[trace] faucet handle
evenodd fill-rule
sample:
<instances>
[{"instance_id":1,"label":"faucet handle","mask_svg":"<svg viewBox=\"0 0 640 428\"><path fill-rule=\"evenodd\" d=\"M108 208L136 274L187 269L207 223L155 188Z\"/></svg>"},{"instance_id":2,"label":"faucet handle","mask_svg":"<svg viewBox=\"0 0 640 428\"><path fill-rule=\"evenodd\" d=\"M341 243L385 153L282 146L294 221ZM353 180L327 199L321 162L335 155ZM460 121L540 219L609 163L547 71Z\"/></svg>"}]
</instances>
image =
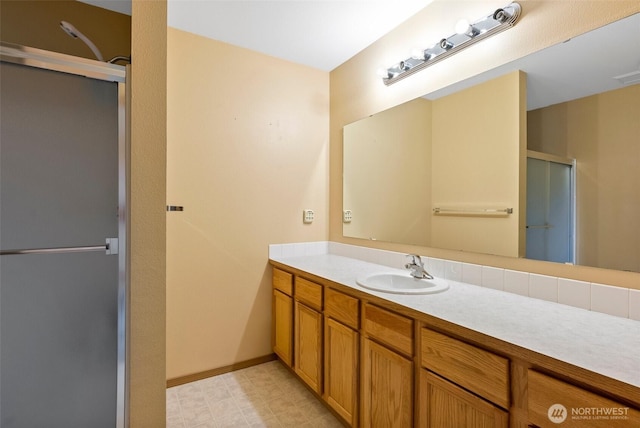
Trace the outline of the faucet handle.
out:
<instances>
[{"instance_id":1,"label":"faucet handle","mask_svg":"<svg viewBox=\"0 0 640 428\"><path fill-rule=\"evenodd\" d=\"M408 254L405 256L411 258L411 260L410 264L413 264L417 266L423 267L424 265L420 255L415 254Z\"/></svg>"},{"instance_id":2,"label":"faucet handle","mask_svg":"<svg viewBox=\"0 0 640 428\"><path fill-rule=\"evenodd\" d=\"M425 270L423 262L420 256L416 254L407 254L407 257L411 257L411 262L407 263L404 267L411 270L411 275L415 278L422 279L426 278L427 279L434 279L434 277Z\"/></svg>"}]
</instances>

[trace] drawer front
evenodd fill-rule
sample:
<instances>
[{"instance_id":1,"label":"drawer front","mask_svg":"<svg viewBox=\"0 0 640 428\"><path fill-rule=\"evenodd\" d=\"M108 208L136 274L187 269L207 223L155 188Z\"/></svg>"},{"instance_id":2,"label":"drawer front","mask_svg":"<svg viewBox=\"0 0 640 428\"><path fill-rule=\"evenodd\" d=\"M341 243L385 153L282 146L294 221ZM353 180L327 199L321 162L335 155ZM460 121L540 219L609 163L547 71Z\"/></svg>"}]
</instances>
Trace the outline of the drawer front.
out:
<instances>
[{"instance_id":1,"label":"drawer front","mask_svg":"<svg viewBox=\"0 0 640 428\"><path fill-rule=\"evenodd\" d=\"M277 289L290 296L292 296L293 286L293 275L277 268L273 268L272 280L274 289Z\"/></svg>"},{"instance_id":2,"label":"drawer front","mask_svg":"<svg viewBox=\"0 0 640 428\"><path fill-rule=\"evenodd\" d=\"M359 299L347 295L329 288L325 289L325 314L334 319L354 329L359 329Z\"/></svg>"},{"instance_id":3,"label":"drawer front","mask_svg":"<svg viewBox=\"0 0 640 428\"><path fill-rule=\"evenodd\" d=\"M541 427L550 426L573 427L590 427L615 428L636 427L640 426L640 411L629 407L581 388L531 370L528 370L528 408L529 422Z\"/></svg>"},{"instance_id":4,"label":"drawer front","mask_svg":"<svg viewBox=\"0 0 640 428\"><path fill-rule=\"evenodd\" d=\"M409 356L413 355L413 320L373 305L367 303L364 308L363 323L363 328L366 334L380 341Z\"/></svg>"},{"instance_id":5,"label":"drawer front","mask_svg":"<svg viewBox=\"0 0 640 428\"><path fill-rule=\"evenodd\" d=\"M431 330L422 328L422 349L421 358L422 366L498 405L505 409L509 409L510 402L509 385L509 360L505 358Z\"/></svg>"},{"instance_id":6,"label":"drawer front","mask_svg":"<svg viewBox=\"0 0 640 428\"><path fill-rule=\"evenodd\" d=\"M321 310L322 308L322 296L323 286L299 277L296 277L295 282L295 296L296 300L303 302L316 309Z\"/></svg>"}]
</instances>

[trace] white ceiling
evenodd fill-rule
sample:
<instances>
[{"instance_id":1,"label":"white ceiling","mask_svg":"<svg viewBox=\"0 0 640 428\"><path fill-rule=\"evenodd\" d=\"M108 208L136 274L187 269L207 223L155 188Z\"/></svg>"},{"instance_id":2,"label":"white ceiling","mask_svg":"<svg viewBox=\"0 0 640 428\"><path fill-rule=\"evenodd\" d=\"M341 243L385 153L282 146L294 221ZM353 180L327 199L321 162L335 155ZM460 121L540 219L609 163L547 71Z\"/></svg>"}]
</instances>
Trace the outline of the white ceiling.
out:
<instances>
[{"instance_id":1,"label":"white ceiling","mask_svg":"<svg viewBox=\"0 0 640 428\"><path fill-rule=\"evenodd\" d=\"M330 71L346 61L429 4L434 0L280 0L168 0L168 25L172 27L325 71ZM81 0L87 3L124 13L131 14L131 2L124 0Z\"/></svg>"}]
</instances>

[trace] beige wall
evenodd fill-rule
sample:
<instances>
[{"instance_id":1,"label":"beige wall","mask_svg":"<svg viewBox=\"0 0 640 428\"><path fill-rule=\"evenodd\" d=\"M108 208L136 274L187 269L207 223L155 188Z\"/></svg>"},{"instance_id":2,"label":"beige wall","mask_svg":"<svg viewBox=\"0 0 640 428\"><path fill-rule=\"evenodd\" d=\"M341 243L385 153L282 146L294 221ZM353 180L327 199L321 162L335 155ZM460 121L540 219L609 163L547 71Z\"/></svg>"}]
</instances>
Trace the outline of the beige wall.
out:
<instances>
[{"instance_id":1,"label":"beige wall","mask_svg":"<svg viewBox=\"0 0 640 428\"><path fill-rule=\"evenodd\" d=\"M640 288L640 275L632 273L554 264L522 259L502 257L360 240L343 237L341 217L342 205L342 129L344 125L495 67L639 11L640 5L637 1L556 1L552 0L520 1L523 11L519 22L512 28L391 86L385 86L375 72L379 65L393 63L405 58L410 47L439 39L444 35L450 34L457 20L462 16L482 16L495 9L504 6L504 1L488 1L484 2L436 0L416 15L351 59L331 72L330 185L330 240L399 251L418 251L422 254L539 273Z\"/></svg>"},{"instance_id":2,"label":"beige wall","mask_svg":"<svg viewBox=\"0 0 640 428\"><path fill-rule=\"evenodd\" d=\"M348 125L344 129L344 191L344 207L352 211L354 220L343 225L344 236L395 242L408 242L420 245L428 245L431 239L431 173L428 167L431 163L432 108L429 100L420 98Z\"/></svg>"},{"instance_id":3,"label":"beige wall","mask_svg":"<svg viewBox=\"0 0 640 428\"><path fill-rule=\"evenodd\" d=\"M624 270L640 271L640 203L640 146L638 142L640 131L640 85L635 85L569 102L555 105L529 112L528 143L530 149L576 160L577 218L577 257L580 264Z\"/></svg>"},{"instance_id":4,"label":"beige wall","mask_svg":"<svg viewBox=\"0 0 640 428\"><path fill-rule=\"evenodd\" d=\"M432 247L450 249L518 257L520 249L520 159L526 149L526 141L521 137L520 128L526 128L525 114L526 108L525 88L526 78L524 74L517 71L433 101L433 132L432 195L434 207L470 210L487 208L491 209L512 208L515 212L510 215L435 215L431 217Z\"/></svg>"},{"instance_id":5,"label":"beige wall","mask_svg":"<svg viewBox=\"0 0 640 428\"><path fill-rule=\"evenodd\" d=\"M129 81L131 94L129 232L128 236L130 252L129 272L130 277L129 362L129 418L131 427L160 427L166 424L165 359L165 305L166 253L165 224L166 164L167 48L167 29L166 22L167 4L165 0L146 1L134 0L132 4L132 48L133 62Z\"/></svg>"},{"instance_id":6,"label":"beige wall","mask_svg":"<svg viewBox=\"0 0 640 428\"><path fill-rule=\"evenodd\" d=\"M267 244L277 243L325 240L328 234L328 176L329 74L174 29L169 29L168 50L168 137L167 204L184 206L184 212L167 212L167 378L172 379L271 354L271 283ZM315 221L311 224L302 224L302 209L314 209Z\"/></svg>"}]
</instances>

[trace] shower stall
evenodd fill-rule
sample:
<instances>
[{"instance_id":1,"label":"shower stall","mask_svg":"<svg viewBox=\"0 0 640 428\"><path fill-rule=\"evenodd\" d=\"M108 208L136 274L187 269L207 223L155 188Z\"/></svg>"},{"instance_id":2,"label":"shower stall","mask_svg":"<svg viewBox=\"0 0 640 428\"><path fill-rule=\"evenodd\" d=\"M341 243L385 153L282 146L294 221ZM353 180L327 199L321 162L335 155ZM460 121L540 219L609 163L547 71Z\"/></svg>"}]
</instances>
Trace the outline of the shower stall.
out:
<instances>
[{"instance_id":1,"label":"shower stall","mask_svg":"<svg viewBox=\"0 0 640 428\"><path fill-rule=\"evenodd\" d=\"M2 43L0 47L0 401L0 426L4 428L124 428L126 424L127 247L126 242L127 149L126 142L126 69L122 66Z\"/></svg>"}]
</instances>

